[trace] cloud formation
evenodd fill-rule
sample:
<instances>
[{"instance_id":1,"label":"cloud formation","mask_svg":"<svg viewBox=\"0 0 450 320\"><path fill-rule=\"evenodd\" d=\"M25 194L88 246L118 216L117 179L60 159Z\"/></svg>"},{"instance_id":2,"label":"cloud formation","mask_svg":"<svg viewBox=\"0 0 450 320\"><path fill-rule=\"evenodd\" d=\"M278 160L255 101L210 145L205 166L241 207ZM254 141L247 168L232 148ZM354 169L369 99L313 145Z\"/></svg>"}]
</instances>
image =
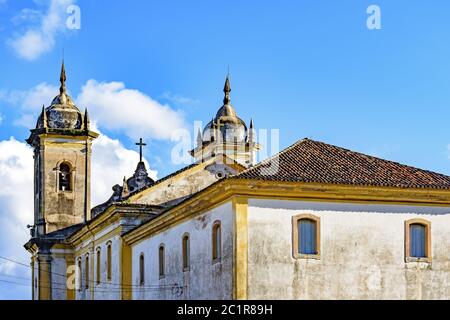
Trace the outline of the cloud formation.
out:
<instances>
[{"instance_id":1,"label":"cloud formation","mask_svg":"<svg viewBox=\"0 0 450 320\"><path fill-rule=\"evenodd\" d=\"M0 251L1 255L14 260L23 261L28 261L28 256L22 246L29 239L29 233L26 227L27 224L32 223L33 219L33 153L31 148L11 137L11 138L0 142ZM18 277L30 278L30 269L13 263L9 261L0 260L0 274ZM29 292L29 288L21 286L14 286L7 296L14 298L22 297L26 298L30 296ZM8 280L16 281L13 278Z\"/></svg>"},{"instance_id":2,"label":"cloud formation","mask_svg":"<svg viewBox=\"0 0 450 320\"><path fill-rule=\"evenodd\" d=\"M180 112L173 110L169 105L161 104L147 95L137 90L126 88L124 82L98 82L95 80L89 80L82 88L81 92L77 99L79 105L88 107L92 117L96 120L100 127L111 130L122 130L124 134L134 139L138 137L144 137L163 140L169 140L175 130L185 128L183 116Z\"/></svg>"},{"instance_id":3,"label":"cloud formation","mask_svg":"<svg viewBox=\"0 0 450 320\"><path fill-rule=\"evenodd\" d=\"M105 129L123 133L132 139L140 137L161 140L170 140L175 130L186 128L186 124L182 113L172 108L167 104L162 104L139 90L126 88L124 82L99 82L95 80L90 80L83 85L80 93L75 100L82 112L87 106L91 117L99 126L100 130ZM28 128L34 127L38 115L43 105L48 106L59 91L58 86L43 82L28 90L20 91L0 92L0 100L21 108L22 113L20 117L14 121L15 124Z\"/></svg>"},{"instance_id":4,"label":"cloud formation","mask_svg":"<svg viewBox=\"0 0 450 320\"><path fill-rule=\"evenodd\" d=\"M112 187L116 184L122 184L124 176L129 177L133 174L139 160L139 153L135 151L127 149L123 146L119 140L111 138L102 134L93 142L92 161L92 185L91 189L92 205L94 206L107 200L112 193ZM156 180L157 176L157 171L153 170L149 170L149 163L144 159L149 175L152 179Z\"/></svg>"},{"instance_id":5,"label":"cloud formation","mask_svg":"<svg viewBox=\"0 0 450 320\"><path fill-rule=\"evenodd\" d=\"M65 24L67 17L67 8L71 5L75 3L75 0L48 0L46 9L39 10L35 10L27 8L22 10L15 20L23 21L29 24L24 31L12 37L7 42L17 53L22 58L28 60L34 60L53 49L58 35L66 30Z\"/></svg>"},{"instance_id":6,"label":"cloud formation","mask_svg":"<svg viewBox=\"0 0 450 320\"><path fill-rule=\"evenodd\" d=\"M28 263L30 257L23 247L29 238L29 232L25 225L33 223L33 175L33 152L31 147L12 138L0 142L0 200L0 255L18 261ZM130 177L134 172L140 155L135 151L127 149L117 140L102 134L93 142L91 189L92 207L105 201L112 195L112 185L121 184L124 176ZM0 276L8 276L27 278L31 277L29 268L0 259ZM17 288L16 295L9 293L7 298L29 298L30 287ZM149 175L156 180L157 172L149 169ZM148 162L144 160L148 169Z\"/></svg>"}]
</instances>

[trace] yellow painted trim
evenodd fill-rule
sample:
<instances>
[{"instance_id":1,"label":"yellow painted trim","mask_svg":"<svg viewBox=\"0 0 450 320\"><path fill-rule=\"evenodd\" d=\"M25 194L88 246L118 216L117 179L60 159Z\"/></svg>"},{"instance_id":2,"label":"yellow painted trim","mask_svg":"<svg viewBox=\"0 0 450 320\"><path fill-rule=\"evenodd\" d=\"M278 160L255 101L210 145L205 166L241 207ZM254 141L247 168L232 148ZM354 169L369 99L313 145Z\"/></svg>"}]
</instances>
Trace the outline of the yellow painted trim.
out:
<instances>
[{"instance_id":1,"label":"yellow painted trim","mask_svg":"<svg viewBox=\"0 0 450 320\"><path fill-rule=\"evenodd\" d=\"M234 197L232 201L233 207L235 225L234 228L234 252L235 262L233 267L234 279L234 283L233 298L239 300L246 300L248 297L248 200L244 197Z\"/></svg>"},{"instance_id":2,"label":"yellow painted trim","mask_svg":"<svg viewBox=\"0 0 450 320\"><path fill-rule=\"evenodd\" d=\"M122 240L120 248L120 253L121 273L120 271L121 277L121 296L122 300L132 300L132 293L130 289L132 284L132 258L131 247Z\"/></svg>"},{"instance_id":3,"label":"yellow painted trim","mask_svg":"<svg viewBox=\"0 0 450 320\"><path fill-rule=\"evenodd\" d=\"M83 247L75 251L75 255L78 256L85 254L87 252L91 252L92 247L94 242L95 249L96 248L100 245L107 242L114 237L121 234L122 230L122 226L116 226L118 227L114 229L99 238L97 238L91 239L93 238L92 234L90 238L85 239L85 241L93 240L90 243Z\"/></svg>"},{"instance_id":4,"label":"yellow painted trim","mask_svg":"<svg viewBox=\"0 0 450 320\"><path fill-rule=\"evenodd\" d=\"M369 204L404 205L417 206L435 206L450 207L450 190L428 189L415 189L384 187L353 186L343 185L293 182L279 182L231 179L227 179L219 182L193 196L193 197L170 209L163 214L137 228L124 236L125 242L132 244L140 241L149 235L156 233L183 222L195 216L229 201L234 196L245 196L249 198L274 199L301 201L310 201Z\"/></svg>"},{"instance_id":5,"label":"yellow painted trim","mask_svg":"<svg viewBox=\"0 0 450 320\"><path fill-rule=\"evenodd\" d=\"M405 221L405 263L414 262L423 262L432 263L432 254L431 231L431 222L427 220L420 218L414 218ZM411 257L410 252L410 224L422 224L425 228L426 236L425 234L426 240L425 248L426 250L426 257L422 258Z\"/></svg>"},{"instance_id":6,"label":"yellow painted trim","mask_svg":"<svg viewBox=\"0 0 450 320\"><path fill-rule=\"evenodd\" d=\"M51 261L49 256L42 256L42 255L38 257L38 278L39 300L52 300L51 291Z\"/></svg>"},{"instance_id":7,"label":"yellow painted trim","mask_svg":"<svg viewBox=\"0 0 450 320\"><path fill-rule=\"evenodd\" d=\"M168 179L147 189L143 190L143 191L131 196L127 201L132 203L136 203L139 199L143 198L147 194L154 191L156 189L162 188L167 185L184 178L190 175L195 172L203 170L208 166L214 163L224 164L234 169L239 172L243 171L246 168L232 159L224 155L219 156L215 157L209 159L204 162L199 164Z\"/></svg>"},{"instance_id":8,"label":"yellow painted trim","mask_svg":"<svg viewBox=\"0 0 450 320\"><path fill-rule=\"evenodd\" d=\"M75 300L75 290L74 288L70 289L68 285L67 286L69 278L69 277L73 275L67 273L66 276L66 299L69 300ZM74 255L66 255L66 270L68 270L69 266L71 266L75 265Z\"/></svg>"}]
</instances>

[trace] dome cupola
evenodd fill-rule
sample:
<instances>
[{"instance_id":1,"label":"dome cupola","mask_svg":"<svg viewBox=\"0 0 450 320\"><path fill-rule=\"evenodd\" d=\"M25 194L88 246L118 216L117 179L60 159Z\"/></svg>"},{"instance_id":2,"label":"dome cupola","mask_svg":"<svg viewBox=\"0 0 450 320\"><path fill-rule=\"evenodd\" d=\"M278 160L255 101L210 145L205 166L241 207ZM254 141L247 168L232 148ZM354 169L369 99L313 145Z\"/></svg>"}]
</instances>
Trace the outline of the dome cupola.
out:
<instances>
[{"instance_id":1,"label":"dome cupola","mask_svg":"<svg viewBox=\"0 0 450 320\"><path fill-rule=\"evenodd\" d=\"M229 76L227 76L223 90L224 92L223 106L218 111L216 115L206 126L203 131L203 142L210 142L216 140L222 141L224 143L245 143L247 139L247 127L244 121L238 117L234 108L231 104L230 94L231 90Z\"/></svg>"},{"instance_id":2,"label":"dome cupola","mask_svg":"<svg viewBox=\"0 0 450 320\"><path fill-rule=\"evenodd\" d=\"M38 120L37 128L42 128L44 127L54 129L83 129L83 115L75 104L72 99L67 93L65 82L66 82L66 76L64 62L62 64L60 78L60 92L53 100L50 106L44 110Z\"/></svg>"}]
</instances>

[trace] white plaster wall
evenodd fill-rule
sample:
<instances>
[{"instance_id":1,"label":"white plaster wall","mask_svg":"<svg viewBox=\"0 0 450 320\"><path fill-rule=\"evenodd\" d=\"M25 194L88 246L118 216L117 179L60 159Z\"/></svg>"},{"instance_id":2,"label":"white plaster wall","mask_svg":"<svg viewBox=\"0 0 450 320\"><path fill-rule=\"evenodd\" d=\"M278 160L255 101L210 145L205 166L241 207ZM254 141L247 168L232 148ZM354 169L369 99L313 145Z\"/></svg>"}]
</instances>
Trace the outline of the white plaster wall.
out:
<instances>
[{"instance_id":1,"label":"white plaster wall","mask_svg":"<svg viewBox=\"0 0 450 320\"><path fill-rule=\"evenodd\" d=\"M450 208L401 206L397 205L375 205L268 200L255 200L249 200L248 223L249 228L248 295L249 299L450 299ZM303 259L297 260L292 257L292 216L302 213L309 213L320 217L321 229L321 260ZM404 262L404 221L412 218L421 218L431 221L432 253L432 265Z\"/></svg>"},{"instance_id":2,"label":"white plaster wall","mask_svg":"<svg viewBox=\"0 0 450 320\"><path fill-rule=\"evenodd\" d=\"M76 300L91 300L91 290L93 286L93 298L96 300L117 300L121 299L120 284L120 255L121 239L119 235L117 235L100 242L96 241L92 252L92 239L83 243L78 249L78 250L87 246L90 246L89 255L91 271L90 282L90 288L86 289L84 284L85 278L85 253L75 256L75 262L77 263L79 257L82 257L81 284L81 290L76 290ZM107 244L111 241L112 249L112 269L111 280L107 280ZM101 251L101 273L100 284L97 284L96 272L97 260L96 251L99 247Z\"/></svg>"},{"instance_id":3,"label":"white plaster wall","mask_svg":"<svg viewBox=\"0 0 450 320\"><path fill-rule=\"evenodd\" d=\"M132 279L134 287L133 299L232 299L232 275L234 214L233 215L231 201L195 218L177 225L167 230L152 236L132 246ZM221 220L222 236L222 257L221 262L212 264L212 226L216 220ZM190 271L182 272L182 237L187 231L190 235L190 260L191 264ZM158 249L162 242L165 246L166 275L164 279L159 279L159 272ZM140 287L139 278L139 257L142 252L145 258L145 285ZM170 289L173 284L184 286L183 294L179 296Z\"/></svg>"},{"instance_id":4,"label":"white plaster wall","mask_svg":"<svg viewBox=\"0 0 450 320\"><path fill-rule=\"evenodd\" d=\"M53 256L51 263L51 282L52 282L51 286L52 300L66 300L67 296L66 285L66 262L65 257L57 257ZM44 286L48 286L45 283Z\"/></svg>"}]
</instances>

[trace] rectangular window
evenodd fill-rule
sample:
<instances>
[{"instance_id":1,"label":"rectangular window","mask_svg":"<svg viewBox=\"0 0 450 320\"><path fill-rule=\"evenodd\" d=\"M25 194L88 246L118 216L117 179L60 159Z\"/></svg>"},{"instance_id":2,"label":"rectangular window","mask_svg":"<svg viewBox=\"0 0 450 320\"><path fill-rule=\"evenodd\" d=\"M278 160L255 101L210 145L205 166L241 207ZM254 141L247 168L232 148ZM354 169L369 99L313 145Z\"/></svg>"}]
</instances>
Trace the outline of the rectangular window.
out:
<instances>
[{"instance_id":1,"label":"rectangular window","mask_svg":"<svg viewBox=\"0 0 450 320\"><path fill-rule=\"evenodd\" d=\"M292 223L293 233L292 231L293 242L292 246L293 250L293 258L320 259L320 218L316 216L309 214L301 214L293 217Z\"/></svg>"},{"instance_id":2,"label":"rectangular window","mask_svg":"<svg viewBox=\"0 0 450 320\"><path fill-rule=\"evenodd\" d=\"M298 239L299 243L298 246L300 254L317 254L316 243L316 225L315 221L308 219L299 219L298 222L298 230L299 235Z\"/></svg>"},{"instance_id":3,"label":"rectangular window","mask_svg":"<svg viewBox=\"0 0 450 320\"><path fill-rule=\"evenodd\" d=\"M221 257L221 225L220 221L216 221L213 226L212 231L212 257L213 263L220 261Z\"/></svg>"},{"instance_id":4,"label":"rectangular window","mask_svg":"<svg viewBox=\"0 0 450 320\"><path fill-rule=\"evenodd\" d=\"M405 222L405 262L431 262L431 224L429 221L422 219L412 219Z\"/></svg>"},{"instance_id":5,"label":"rectangular window","mask_svg":"<svg viewBox=\"0 0 450 320\"><path fill-rule=\"evenodd\" d=\"M164 246L162 245L160 245L159 250L159 274L160 278L163 278L165 275L165 259Z\"/></svg>"},{"instance_id":6,"label":"rectangular window","mask_svg":"<svg viewBox=\"0 0 450 320\"><path fill-rule=\"evenodd\" d=\"M426 227L420 224L414 224L410 225L410 256L413 257L422 258L426 257Z\"/></svg>"},{"instance_id":7,"label":"rectangular window","mask_svg":"<svg viewBox=\"0 0 450 320\"><path fill-rule=\"evenodd\" d=\"M190 246L189 235L187 234L185 234L182 239L182 244L183 264L183 271L188 271L190 267Z\"/></svg>"},{"instance_id":8,"label":"rectangular window","mask_svg":"<svg viewBox=\"0 0 450 320\"><path fill-rule=\"evenodd\" d=\"M98 286L100 284L101 276L101 256L100 249L97 250L96 273L96 282Z\"/></svg>"},{"instance_id":9,"label":"rectangular window","mask_svg":"<svg viewBox=\"0 0 450 320\"><path fill-rule=\"evenodd\" d=\"M112 277L112 251L111 244L108 244L107 249L107 280L110 281Z\"/></svg>"},{"instance_id":10,"label":"rectangular window","mask_svg":"<svg viewBox=\"0 0 450 320\"><path fill-rule=\"evenodd\" d=\"M85 259L85 288L88 289L89 287L89 270L90 272L89 263L89 256L86 256Z\"/></svg>"}]
</instances>

